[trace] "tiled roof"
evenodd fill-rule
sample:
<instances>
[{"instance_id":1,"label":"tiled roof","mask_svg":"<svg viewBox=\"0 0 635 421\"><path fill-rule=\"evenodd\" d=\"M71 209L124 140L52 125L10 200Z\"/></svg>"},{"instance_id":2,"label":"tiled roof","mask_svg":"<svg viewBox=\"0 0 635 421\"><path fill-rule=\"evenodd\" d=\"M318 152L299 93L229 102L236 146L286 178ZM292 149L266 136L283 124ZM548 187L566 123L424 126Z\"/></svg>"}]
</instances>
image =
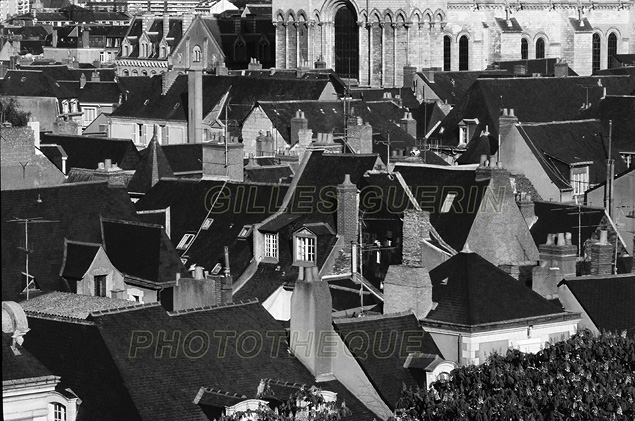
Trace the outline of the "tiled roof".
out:
<instances>
[{"instance_id":1,"label":"tiled roof","mask_svg":"<svg viewBox=\"0 0 635 421\"><path fill-rule=\"evenodd\" d=\"M490 180L476 181L476 170L453 167L446 167L415 165L407 165L397 163L394 170L400 173L413 193L417 202L431 211L430 218L431 223L442 238L455 250L462 250L478 212ZM453 192L457 193L448 212L440 212L448 194ZM470 192L468 195L463 192Z\"/></svg>"},{"instance_id":2,"label":"tiled roof","mask_svg":"<svg viewBox=\"0 0 635 421\"><path fill-rule=\"evenodd\" d=\"M44 377L53 376L53 373L47 368L30 353L21 346L16 344L19 355L16 355L11 348L12 342L11 334L2 332L2 369L3 391L5 388L5 382L9 382L13 380L17 380L30 379L35 380ZM28 340L28 334L25 339Z\"/></svg>"},{"instance_id":3,"label":"tiled roof","mask_svg":"<svg viewBox=\"0 0 635 421\"><path fill-rule=\"evenodd\" d=\"M433 288L432 301L439 304L427 316L425 320L472 326L483 324L509 321L540 316L563 314L562 310L477 254L461 252L430 271Z\"/></svg>"},{"instance_id":4,"label":"tiled roof","mask_svg":"<svg viewBox=\"0 0 635 421\"><path fill-rule=\"evenodd\" d=\"M82 74L83 74L87 81L91 81L92 73L96 72L99 73L100 81L114 81L115 75L115 70L112 68L94 68L90 69L74 68L70 68L66 65L62 64L32 64L20 66L22 70L39 70L51 77L57 81L79 81Z\"/></svg>"},{"instance_id":5,"label":"tiled roof","mask_svg":"<svg viewBox=\"0 0 635 421\"><path fill-rule=\"evenodd\" d=\"M175 281L176 274L184 271L181 261L177 252L161 226L136 222L130 222L105 219L102 222L104 245L107 254L113 265L121 272L130 277L161 284Z\"/></svg>"},{"instance_id":6,"label":"tiled roof","mask_svg":"<svg viewBox=\"0 0 635 421\"><path fill-rule=\"evenodd\" d=\"M54 144L62 146L67 155L66 167L68 172L71 168L98 169L98 164L108 159L115 163L123 170L134 170L137 166L140 160L140 155L132 141L128 139L122 139L95 137L76 135L60 135L45 133L41 135L41 144ZM45 148L44 153L48 155L48 151Z\"/></svg>"},{"instance_id":7,"label":"tiled roof","mask_svg":"<svg viewBox=\"0 0 635 421\"><path fill-rule=\"evenodd\" d=\"M619 333L625 330L629 336L635 335L635 311L633 311L633 303L635 303L635 274L615 276L586 276L567 279L562 282L569 288L577 300L599 330L613 331Z\"/></svg>"},{"instance_id":8,"label":"tiled roof","mask_svg":"<svg viewBox=\"0 0 635 421\"><path fill-rule=\"evenodd\" d=\"M56 222L29 225L29 246L32 251L29 262L29 270L40 287L44 292L69 290L59 277L64 251L64 238L93 243L101 243L100 216L136 220L135 212L126 190L109 188L106 182L63 184L59 186L18 190L5 190L1 191L2 260L2 295L5 300L17 299L23 287L20 273L24 271L24 252L18 249L24 242L24 224L6 222L15 218L32 218L37 217Z\"/></svg>"},{"instance_id":9,"label":"tiled roof","mask_svg":"<svg viewBox=\"0 0 635 421\"><path fill-rule=\"evenodd\" d=\"M608 134L609 128L609 121L613 121L612 132L612 147L621 152L628 152L635 153L635 95L625 95L623 96L607 96L587 110L581 114L581 118L590 118L601 119L603 126L603 132Z\"/></svg>"},{"instance_id":10,"label":"tiled roof","mask_svg":"<svg viewBox=\"0 0 635 421\"><path fill-rule=\"evenodd\" d=\"M132 193L145 193L151 189L161 178L172 177L174 176L172 169L160 145L155 132L142 158L136 167L134 175L128 184L128 191Z\"/></svg>"},{"instance_id":11,"label":"tiled roof","mask_svg":"<svg viewBox=\"0 0 635 421\"><path fill-rule=\"evenodd\" d=\"M432 337L421 328L416 317L413 313L401 314L364 317L352 319L335 319L334 323L338 332L360 364L362 368L389 407L393 410L400 398L403 387L426 387L425 378L416 378L410 370L403 367L409 353L416 352L439 355L441 354Z\"/></svg>"},{"instance_id":12,"label":"tiled roof","mask_svg":"<svg viewBox=\"0 0 635 421\"><path fill-rule=\"evenodd\" d=\"M71 242L66 241L65 257L61 274L65 279L82 279L92 263L101 245L101 244Z\"/></svg>"},{"instance_id":13,"label":"tiled roof","mask_svg":"<svg viewBox=\"0 0 635 421\"><path fill-rule=\"evenodd\" d=\"M23 96L36 97L53 97L60 99L76 98L74 91L66 88L59 84L54 79L43 72L39 71L9 70L6 74L0 85L0 95L15 96L19 97Z\"/></svg>"},{"instance_id":14,"label":"tiled roof","mask_svg":"<svg viewBox=\"0 0 635 421\"><path fill-rule=\"evenodd\" d=\"M480 77L484 77L502 75L506 75L507 72L499 70L486 70L482 71L472 71L446 72L434 71L434 82L430 82L424 73L417 73L421 77L441 100L450 104L457 104L463 97L472 84Z\"/></svg>"},{"instance_id":15,"label":"tiled roof","mask_svg":"<svg viewBox=\"0 0 635 421\"><path fill-rule=\"evenodd\" d=\"M174 173L187 172L202 172L202 143L184 143L186 144L162 145L161 147ZM141 152L144 153L145 150Z\"/></svg>"},{"instance_id":16,"label":"tiled roof","mask_svg":"<svg viewBox=\"0 0 635 421\"><path fill-rule=\"evenodd\" d=\"M497 138L501 108L512 108L520 122L545 122L573 120L581 115L587 102L592 105L598 103L604 95L622 95L632 93L635 88L635 79L627 76L593 76L589 77L572 77L560 78L538 77L510 78L478 78L468 90L464 98L446 117L433 136L442 139L445 145L458 145L458 123L465 118L479 118L478 130L484 130L487 126L493 137ZM444 132L440 133L442 127Z\"/></svg>"},{"instance_id":17,"label":"tiled roof","mask_svg":"<svg viewBox=\"0 0 635 421\"><path fill-rule=\"evenodd\" d=\"M254 182L277 183L282 179L286 179L294 174L292 170L288 165L277 165L275 166L245 166L244 171L246 181Z\"/></svg>"},{"instance_id":18,"label":"tiled roof","mask_svg":"<svg viewBox=\"0 0 635 421\"><path fill-rule=\"evenodd\" d=\"M609 142L608 133L604 133L602 123L598 120L579 120L544 123L525 123L518 127L519 132L540 163L552 182L560 188L570 188L570 166L576 163L585 162L593 162L589 167L589 184L594 185L606 178L606 161L608 157ZM625 170L626 166L617 149L613 147L611 156L615 161L615 172L619 173Z\"/></svg>"},{"instance_id":19,"label":"tiled roof","mask_svg":"<svg viewBox=\"0 0 635 421\"><path fill-rule=\"evenodd\" d=\"M72 319L87 320L91 312L128 307L136 303L130 301L106 297L99 297L63 292L50 292L22 302L20 304L29 316L44 317L49 316Z\"/></svg>"}]
</instances>

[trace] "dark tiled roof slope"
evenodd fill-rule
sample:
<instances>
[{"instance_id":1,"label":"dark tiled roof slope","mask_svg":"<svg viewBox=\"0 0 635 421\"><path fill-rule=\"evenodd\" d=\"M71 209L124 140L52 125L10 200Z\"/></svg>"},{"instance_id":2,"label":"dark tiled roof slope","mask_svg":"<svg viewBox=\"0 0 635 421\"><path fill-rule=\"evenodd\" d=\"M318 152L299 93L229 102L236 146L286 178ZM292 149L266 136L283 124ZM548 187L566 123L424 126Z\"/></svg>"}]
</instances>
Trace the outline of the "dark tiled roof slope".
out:
<instances>
[{"instance_id":1,"label":"dark tiled roof slope","mask_svg":"<svg viewBox=\"0 0 635 421\"><path fill-rule=\"evenodd\" d=\"M202 143L196 143L192 144L161 145L161 147L174 173L185 172L202 172Z\"/></svg>"},{"instance_id":2,"label":"dark tiled roof slope","mask_svg":"<svg viewBox=\"0 0 635 421\"><path fill-rule=\"evenodd\" d=\"M39 224L29 224L29 247L32 251L28 268L43 292L58 291L68 291L68 286L60 280L59 273L63 259L64 247L64 238L93 243L101 243L100 216L132 220L136 220L135 212L126 190L109 188L106 182L87 183L65 184L53 187L18 190L5 190L1 191L2 263L2 294L4 300L16 300L23 287L20 273L24 271L24 252L16 248L24 245L24 224L6 222L15 218L32 218L37 217L56 222ZM39 196L41 203L36 202Z\"/></svg>"},{"instance_id":3,"label":"dark tiled roof slope","mask_svg":"<svg viewBox=\"0 0 635 421\"><path fill-rule=\"evenodd\" d=\"M145 193L162 178L174 176L172 169L160 145L155 133L150 143L138 164L133 175L128 184L128 191L132 193Z\"/></svg>"},{"instance_id":4,"label":"dark tiled roof slope","mask_svg":"<svg viewBox=\"0 0 635 421\"><path fill-rule=\"evenodd\" d=\"M508 61L495 62L492 64L499 66L500 69L505 70L509 73L514 74L515 66L520 65L525 65L525 74L531 75L537 73L545 75L554 75L555 64L558 63L558 58L546 58L544 59L512 60ZM567 76L578 76L577 73L568 66Z\"/></svg>"},{"instance_id":5,"label":"dark tiled roof slope","mask_svg":"<svg viewBox=\"0 0 635 421\"><path fill-rule=\"evenodd\" d=\"M140 160L140 155L132 141L128 139L102 138L76 135L58 135L47 133L41 135L41 144L56 144L62 146L68 157L66 167L69 172L71 168L98 169L98 164L106 159L111 159L112 163L116 163L119 167L125 170L134 170L137 166Z\"/></svg>"},{"instance_id":6,"label":"dark tiled roof slope","mask_svg":"<svg viewBox=\"0 0 635 421\"><path fill-rule=\"evenodd\" d=\"M61 276L67 279L81 279L84 275L92 263L101 245L97 244L66 242L66 248L64 266Z\"/></svg>"},{"instance_id":7,"label":"dark tiled roof slope","mask_svg":"<svg viewBox=\"0 0 635 421\"><path fill-rule=\"evenodd\" d=\"M37 97L53 97L59 99L64 99L76 97L73 89L69 89L59 84L50 76L40 71L9 70L1 82L0 87L0 95L22 97L20 96Z\"/></svg>"},{"instance_id":8,"label":"dark tiled roof slope","mask_svg":"<svg viewBox=\"0 0 635 421\"><path fill-rule=\"evenodd\" d=\"M485 71L471 71L449 72L442 72L438 71L434 73L434 82L430 83L428 78L422 73L417 74L425 81L429 83L428 84L441 101L447 102L449 104L457 104L463 97L472 84L480 77L485 77L489 75L506 75L507 71L495 70L489 70Z\"/></svg>"},{"instance_id":9,"label":"dark tiled roof slope","mask_svg":"<svg viewBox=\"0 0 635 421\"><path fill-rule=\"evenodd\" d=\"M11 334L2 332L2 382L14 380L29 379L34 379L40 377L51 376L54 374L29 352L19 345L16 346L20 354L16 356L11 348L12 340ZM27 340L31 337L27 335L25 339Z\"/></svg>"},{"instance_id":10,"label":"dark tiled roof slope","mask_svg":"<svg viewBox=\"0 0 635 421\"><path fill-rule=\"evenodd\" d=\"M426 320L444 322L471 326L488 323L511 321L511 320L564 313L561 309L530 289L475 253L465 253L461 252L430 271L433 288L432 300L439 304L427 315ZM447 279L447 284L442 282Z\"/></svg>"},{"instance_id":11,"label":"dark tiled roof slope","mask_svg":"<svg viewBox=\"0 0 635 421\"><path fill-rule=\"evenodd\" d=\"M420 352L426 354L442 355L431 336L423 331L413 313L405 315L388 315L377 317L335 320L336 329L351 351L374 386L379 392L382 398L390 408L394 409L401 396L401 392L404 386L409 388L418 386L425 387L425 382L418 382L404 365L409 352Z\"/></svg>"},{"instance_id":12,"label":"dark tiled roof slope","mask_svg":"<svg viewBox=\"0 0 635 421\"><path fill-rule=\"evenodd\" d=\"M604 133L608 133L609 129L609 122L611 119L613 123L612 130L612 146L621 152L628 152L635 153L635 95L625 95L623 96L608 96L603 99L584 112L581 117L600 119L603 125Z\"/></svg>"},{"instance_id":13,"label":"dark tiled roof slope","mask_svg":"<svg viewBox=\"0 0 635 421\"><path fill-rule=\"evenodd\" d=\"M577 277L564 281L585 311L599 330L613 331L619 333L625 330L629 336L635 335L635 311L633 311L633 303L635 303L635 275L625 275L627 276L587 277Z\"/></svg>"}]
</instances>

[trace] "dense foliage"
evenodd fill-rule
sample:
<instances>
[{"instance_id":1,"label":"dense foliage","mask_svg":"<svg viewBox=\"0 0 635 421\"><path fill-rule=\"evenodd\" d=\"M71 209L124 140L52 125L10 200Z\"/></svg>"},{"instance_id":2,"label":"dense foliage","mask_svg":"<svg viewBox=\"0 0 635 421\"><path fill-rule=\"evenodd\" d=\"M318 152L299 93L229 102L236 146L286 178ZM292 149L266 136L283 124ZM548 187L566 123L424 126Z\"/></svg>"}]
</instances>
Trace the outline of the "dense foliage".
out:
<instances>
[{"instance_id":1,"label":"dense foliage","mask_svg":"<svg viewBox=\"0 0 635 421\"><path fill-rule=\"evenodd\" d=\"M336 421L352 413L346 406L344 401L339 405L335 402L326 402L319 392L319 389L302 387L303 388L273 409L269 406L263 407L256 411L249 411L221 417L220 421L239 421L248 420L271 421L295 421L299 420L314 421Z\"/></svg>"},{"instance_id":2,"label":"dense foliage","mask_svg":"<svg viewBox=\"0 0 635 421\"><path fill-rule=\"evenodd\" d=\"M29 120L31 113L29 112L21 111L19 108L19 104L17 99L13 97L0 97L0 123L9 122L13 126L21 127L26 126Z\"/></svg>"},{"instance_id":3,"label":"dense foliage","mask_svg":"<svg viewBox=\"0 0 635 421\"><path fill-rule=\"evenodd\" d=\"M398 405L397 418L403 421L420 420L566 420L635 420L635 339L623 335L603 334L596 337L590 331L582 331L565 341L549 345L536 354L525 354L517 350L509 350L506 356L493 355L487 362L479 366L466 366L454 370L449 380L434 382L429 390L405 390Z\"/></svg>"}]
</instances>

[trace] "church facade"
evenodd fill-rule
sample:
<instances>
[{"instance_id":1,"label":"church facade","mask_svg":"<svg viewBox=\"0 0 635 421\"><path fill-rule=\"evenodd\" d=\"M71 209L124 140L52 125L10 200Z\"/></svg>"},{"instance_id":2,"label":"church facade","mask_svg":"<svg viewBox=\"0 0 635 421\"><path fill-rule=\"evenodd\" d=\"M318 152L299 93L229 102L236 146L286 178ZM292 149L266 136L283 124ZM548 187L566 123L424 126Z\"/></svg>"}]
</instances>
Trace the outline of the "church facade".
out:
<instances>
[{"instance_id":1,"label":"church facade","mask_svg":"<svg viewBox=\"0 0 635 421\"><path fill-rule=\"evenodd\" d=\"M276 31L276 68L299 68L319 65L332 68L342 77L356 79L360 86L387 87L403 87L404 74L425 68L435 67L445 70L480 70L497 61L559 57L580 75L589 75L595 70L609 67L611 54L635 53L635 2L631 0L564 1L544 0L521 1L505 0L419 1L403 0L273 0L272 16Z\"/></svg>"}]
</instances>

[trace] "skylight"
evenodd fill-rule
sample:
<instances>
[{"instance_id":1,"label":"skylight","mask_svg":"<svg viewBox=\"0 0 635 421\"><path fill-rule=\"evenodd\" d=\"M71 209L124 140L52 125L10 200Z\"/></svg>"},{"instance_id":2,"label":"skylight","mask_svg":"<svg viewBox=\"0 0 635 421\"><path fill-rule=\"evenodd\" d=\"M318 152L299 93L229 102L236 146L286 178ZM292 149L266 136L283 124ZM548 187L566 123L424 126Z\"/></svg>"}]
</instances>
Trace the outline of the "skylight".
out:
<instances>
[{"instance_id":1,"label":"skylight","mask_svg":"<svg viewBox=\"0 0 635 421\"><path fill-rule=\"evenodd\" d=\"M445 213L449 212L452 206L453 201L457 194L455 193L448 193L448 194L445 199L442 207L440 211L441 213Z\"/></svg>"}]
</instances>

